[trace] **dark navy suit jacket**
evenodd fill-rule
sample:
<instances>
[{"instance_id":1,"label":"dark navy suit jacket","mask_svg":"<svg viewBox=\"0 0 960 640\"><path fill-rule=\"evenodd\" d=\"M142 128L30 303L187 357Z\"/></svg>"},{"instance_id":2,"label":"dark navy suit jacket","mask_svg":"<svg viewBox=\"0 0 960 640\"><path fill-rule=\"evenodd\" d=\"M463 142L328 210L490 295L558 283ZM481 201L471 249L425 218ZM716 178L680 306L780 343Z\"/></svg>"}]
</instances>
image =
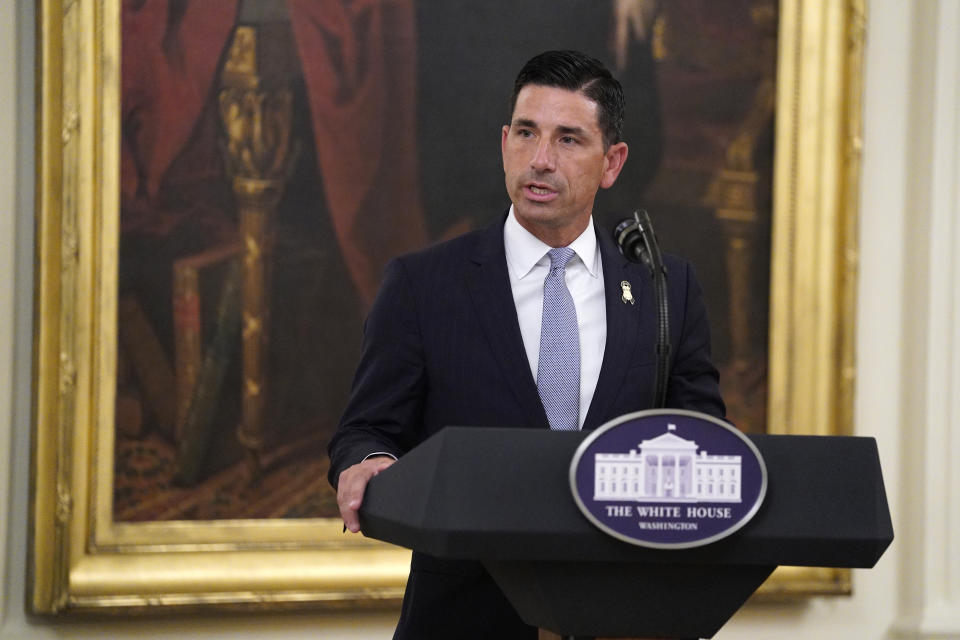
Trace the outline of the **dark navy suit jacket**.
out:
<instances>
[{"instance_id":1,"label":"dark navy suit jacket","mask_svg":"<svg viewBox=\"0 0 960 640\"><path fill-rule=\"evenodd\" d=\"M506 265L502 218L497 224L393 261L387 268L382 286L366 322L363 348L350 399L329 449L331 459L330 480L335 487L339 473L372 452L388 452L399 457L446 425L549 428L523 344ZM652 407L656 364L655 345L658 318L648 269L622 258L610 237L598 232L605 287L607 339L597 386L583 429L593 429L619 415ZM447 637L489 639L536 638L536 629L523 624L480 563L443 560L415 552L396 638L406 640ZM718 374L711 360L709 326L699 286L688 263L666 254L671 335L671 371L666 406L700 411L722 418L725 411L718 387ZM635 304L622 301L621 281L629 281Z\"/></svg>"}]
</instances>

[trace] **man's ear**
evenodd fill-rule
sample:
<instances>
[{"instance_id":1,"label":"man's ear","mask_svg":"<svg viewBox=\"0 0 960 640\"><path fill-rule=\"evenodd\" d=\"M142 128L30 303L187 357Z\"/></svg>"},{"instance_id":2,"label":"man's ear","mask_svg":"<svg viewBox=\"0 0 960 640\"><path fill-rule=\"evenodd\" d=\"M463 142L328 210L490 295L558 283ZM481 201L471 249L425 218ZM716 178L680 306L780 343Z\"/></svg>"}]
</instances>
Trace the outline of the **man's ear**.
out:
<instances>
[{"instance_id":1,"label":"man's ear","mask_svg":"<svg viewBox=\"0 0 960 640\"><path fill-rule=\"evenodd\" d=\"M510 125L503 125L502 130L501 144L502 166L504 163L505 147L510 128ZM504 170L505 172L505 165Z\"/></svg>"},{"instance_id":2,"label":"man's ear","mask_svg":"<svg viewBox=\"0 0 960 640\"><path fill-rule=\"evenodd\" d=\"M620 173L627 159L628 153L627 143L620 142L610 146L605 153L604 163L605 163L604 169L600 184L600 188L609 188L614 184Z\"/></svg>"}]
</instances>

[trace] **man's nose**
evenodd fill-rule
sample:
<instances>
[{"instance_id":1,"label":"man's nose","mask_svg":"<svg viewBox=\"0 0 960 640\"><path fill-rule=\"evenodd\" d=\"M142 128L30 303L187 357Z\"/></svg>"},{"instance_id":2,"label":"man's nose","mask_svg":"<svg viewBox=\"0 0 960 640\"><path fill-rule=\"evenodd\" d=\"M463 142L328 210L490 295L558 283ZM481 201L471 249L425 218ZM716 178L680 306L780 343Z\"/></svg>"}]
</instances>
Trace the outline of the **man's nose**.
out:
<instances>
[{"instance_id":1,"label":"man's nose","mask_svg":"<svg viewBox=\"0 0 960 640\"><path fill-rule=\"evenodd\" d=\"M553 171L555 168L555 150L549 140L545 138L540 140L536 148L535 153L531 160L531 167L538 171Z\"/></svg>"}]
</instances>

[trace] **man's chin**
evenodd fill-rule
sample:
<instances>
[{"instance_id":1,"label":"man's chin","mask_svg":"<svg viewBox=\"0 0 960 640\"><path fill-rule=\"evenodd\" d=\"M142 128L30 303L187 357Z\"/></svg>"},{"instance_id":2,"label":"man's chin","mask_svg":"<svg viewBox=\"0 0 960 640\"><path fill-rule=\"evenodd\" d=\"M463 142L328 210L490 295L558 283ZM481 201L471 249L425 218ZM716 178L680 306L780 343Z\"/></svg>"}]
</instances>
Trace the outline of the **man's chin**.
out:
<instances>
[{"instance_id":1,"label":"man's chin","mask_svg":"<svg viewBox=\"0 0 960 640\"><path fill-rule=\"evenodd\" d=\"M551 227L562 226L561 221L562 216L555 208L547 203L535 203L525 202L520 205L515 207L515 212L518 219L523 223L525 222L541 226Z\"/></svg>"},{"instance_id":2,"label":"man's chin","mask_svg":"<svg viewBox=\"0 0 960 640\"><path fill-rule=\"evenodd\" d=\"M514 209L517 221L528 231L545 242L555 246L561 246L574 239L586 228L589 218L589 213L585 216L575 216L553 207L531 207L515 205Z\"/></svg>"}]
</instances>

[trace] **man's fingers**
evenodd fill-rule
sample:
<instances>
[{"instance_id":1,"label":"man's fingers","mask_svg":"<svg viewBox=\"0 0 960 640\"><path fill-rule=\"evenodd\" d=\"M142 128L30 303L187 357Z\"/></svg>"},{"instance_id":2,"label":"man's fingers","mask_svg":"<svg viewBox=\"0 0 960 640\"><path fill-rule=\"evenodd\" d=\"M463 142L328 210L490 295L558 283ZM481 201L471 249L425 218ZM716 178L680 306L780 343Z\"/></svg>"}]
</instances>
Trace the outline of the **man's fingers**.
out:
<instances>
[{"instance_id":1,"label":"man's fingers","mask_svg":"<svg viewBox=\"0 0 960 640\"><path fill-rule=\"evenodd\" d=\"M373 469L373 475L377 475L381 471L394 464L396 460L390 457L383 456L381 457L372 458L366 461L372 463Z\"/></svg>"},{"instance_id":2,"label":"man's fingers","mask_svg":"<svg viewBox=\"0 0 960 640\"><path fill-rule=\"evenodd\" d=\"M341 516L347 529L355 533L359 530L359 520L357 512L362 501L363 494L366 484L372 476L372 471L356 465L342 472L338 484L338 504Z\"/></svg>"},{"instance_id":3,"label":"man's fingers","mask_svg":"<svg viewBox=\"0 0 960 640\"><path fill-rule=\"evenodd\" d=\"M338 489L337 502L344 525L350 531L355 533L360 530L358 511L361 504L366 487L370 479L395 462L394 458L386 457L374 457L352 466L341 472L338 482Z\"/></svg>"}]
</instances>

